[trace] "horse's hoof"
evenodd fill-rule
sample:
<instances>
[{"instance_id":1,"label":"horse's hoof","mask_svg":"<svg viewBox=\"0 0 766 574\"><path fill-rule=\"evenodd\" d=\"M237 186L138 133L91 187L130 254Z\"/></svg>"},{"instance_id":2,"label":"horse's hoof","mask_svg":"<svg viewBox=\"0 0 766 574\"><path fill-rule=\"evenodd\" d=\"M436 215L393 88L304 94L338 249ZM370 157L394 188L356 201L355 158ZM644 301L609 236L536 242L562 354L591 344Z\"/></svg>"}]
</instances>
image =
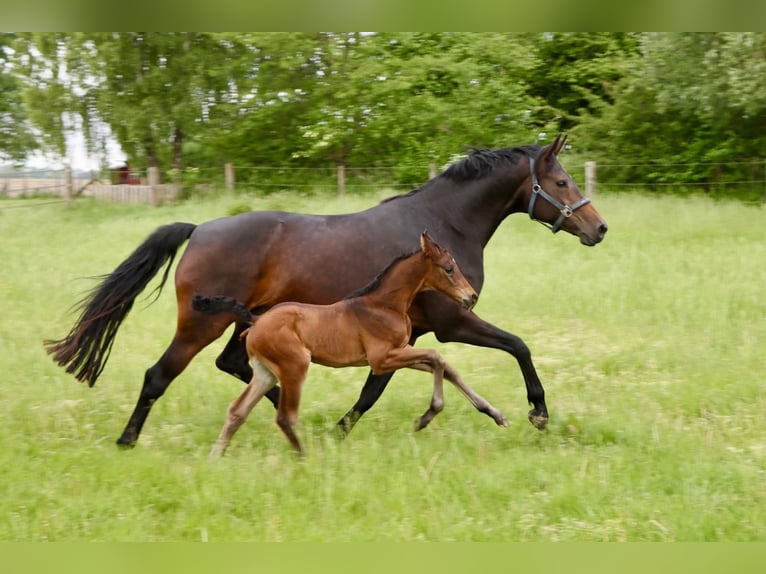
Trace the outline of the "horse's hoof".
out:
<instances>
[{"instance_id":1,"label":"horse's hoof","mask_svg":"<svg viewBox=\"0 0 766 574\"><path fill-rule=\"evenodd\" d=\"M528 415L529 420L537 429L541 431L546 429L549 419L547 414L541 414L535 410L531 410Z\"/></svg>"},{"instance_id":2,"label":"horse's hoof","mask_svg":"<svg viewBox=\"0 0 766 574\"><path fill-rule=\"evenodd\" d=\"M496 419L496 423L498 426L507 427L509 426L509 421L503 416L499 417L501 418Z\"/></svg>"},{"instance_id":3,"label":"horse's hoof","mask_svg":"<svg viewBox=\"0 0 766 574\"><path fill-rule=\"evenodd\" d=\"M117 446L122 449L131 449L135 447L137 441L135 440L126 439L125 437L120 437L116 442Z\"/></svg>"}]
</instances>

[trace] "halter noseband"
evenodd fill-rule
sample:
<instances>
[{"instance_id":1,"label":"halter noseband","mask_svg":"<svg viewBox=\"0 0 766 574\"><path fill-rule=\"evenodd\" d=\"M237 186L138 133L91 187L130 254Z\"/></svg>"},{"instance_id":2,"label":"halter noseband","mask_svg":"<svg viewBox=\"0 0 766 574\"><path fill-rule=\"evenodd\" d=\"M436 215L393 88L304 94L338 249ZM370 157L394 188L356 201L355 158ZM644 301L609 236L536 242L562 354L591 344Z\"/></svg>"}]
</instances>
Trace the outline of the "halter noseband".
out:
<instances>
[{"instance_id":1,"label":"halter noseband","mask_svg":"<svg viewBox=\"0 0 766 574\"><path fill-rule=\"evenodd\" d=\"M563 204L546 192L540 185L537 178L534 167L535 163L533 158L530 155L529 159L532 183L532 191L528 211L530 219L535 220L539 222L550 229L553 233L557 233L565 219L569 218L576 210L590 203L590 199L585 197L581 198L578 202L571 206ZM535 218L533 214L536 201L539 196L554 206L561 213L553 225Z\"/></svg>"}]
</instances>

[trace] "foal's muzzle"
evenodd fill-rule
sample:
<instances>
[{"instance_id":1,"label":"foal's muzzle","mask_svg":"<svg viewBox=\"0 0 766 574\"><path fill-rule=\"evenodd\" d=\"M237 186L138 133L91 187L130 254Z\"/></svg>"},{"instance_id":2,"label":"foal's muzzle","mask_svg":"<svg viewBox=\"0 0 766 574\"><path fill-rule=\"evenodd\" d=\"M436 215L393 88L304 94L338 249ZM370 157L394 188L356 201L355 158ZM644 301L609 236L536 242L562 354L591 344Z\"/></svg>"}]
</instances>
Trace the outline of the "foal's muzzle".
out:
<instances>
[{"instance_id":1,"label":"foal's muzzle","mask_svg":"<svg viewBox=\"0 0 766 574\"><path fill-rule=\"evenodd\" d=\"M471 310L475 305L478 299L478 295L473 291L471 294L462 298L462 303L463 307L467 310Z\"/></svg>"}]
</instances>

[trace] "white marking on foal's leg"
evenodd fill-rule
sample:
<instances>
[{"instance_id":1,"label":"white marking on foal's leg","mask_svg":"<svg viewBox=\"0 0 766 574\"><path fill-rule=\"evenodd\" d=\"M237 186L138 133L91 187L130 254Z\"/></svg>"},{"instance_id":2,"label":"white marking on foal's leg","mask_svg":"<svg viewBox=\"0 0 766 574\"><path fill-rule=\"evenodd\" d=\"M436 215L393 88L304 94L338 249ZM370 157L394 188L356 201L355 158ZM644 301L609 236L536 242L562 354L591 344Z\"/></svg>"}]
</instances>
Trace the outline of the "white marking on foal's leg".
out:
<instances>
[{"instance_id":1,"label":"white marking on foal's leg","mask_svg":"<svg viewBox=\"0 0 766 574\"><path fill-rule=\"evenodd\" d=\"M252 410L261 398L277 383L277 379L272 372L257 359L253 357L251 364L253 371L253 377L245 389L230 405L227 412L227 417L220 434L213 446L210 453L210 458L218 458L224 454L232 437L237 430L246 420Z\"/></svg>"}]
</instances>

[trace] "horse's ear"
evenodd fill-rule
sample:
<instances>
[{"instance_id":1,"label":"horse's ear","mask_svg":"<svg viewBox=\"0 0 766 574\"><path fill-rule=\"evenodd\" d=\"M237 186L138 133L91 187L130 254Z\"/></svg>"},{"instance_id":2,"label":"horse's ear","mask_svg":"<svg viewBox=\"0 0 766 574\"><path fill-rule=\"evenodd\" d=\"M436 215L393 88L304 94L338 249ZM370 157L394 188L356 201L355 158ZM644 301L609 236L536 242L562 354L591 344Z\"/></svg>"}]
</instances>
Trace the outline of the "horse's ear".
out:
<instances>
[{"instance_id":1,"label":"horse's ear","mask_svg":"<svg viewBox=\"0 0 766 574\"><path fill-rule=\"evenodd\" d=\"M434 256L438 255L441 251L440 247L429 235L427 230L424 230L420 237L421 249L429 256Z\"/></svg>"},{"instance_id":2,"label":"horse's ear","mask_svg":"<svg viewBox=\"0 0 766 574\"><path fill-rule=\"evenodd\" d=\"M553 155L558 156L562 150L563 150L568 136L565 134L558 134L556 139L553 143Z\"/></svg>"},{"instance_id":3,"label":"horse's ear","mask_svg":"<svg viewBox=\"0 0 766 574\"><path fill-rule=\"evenodd\" d=\"M538 160L541 164L548 164L551 158L558 156L558 155L564 147L567 137L565 134L558 134L553 142L544 147L541 151Z\"/></svg>"}]
</instances>

